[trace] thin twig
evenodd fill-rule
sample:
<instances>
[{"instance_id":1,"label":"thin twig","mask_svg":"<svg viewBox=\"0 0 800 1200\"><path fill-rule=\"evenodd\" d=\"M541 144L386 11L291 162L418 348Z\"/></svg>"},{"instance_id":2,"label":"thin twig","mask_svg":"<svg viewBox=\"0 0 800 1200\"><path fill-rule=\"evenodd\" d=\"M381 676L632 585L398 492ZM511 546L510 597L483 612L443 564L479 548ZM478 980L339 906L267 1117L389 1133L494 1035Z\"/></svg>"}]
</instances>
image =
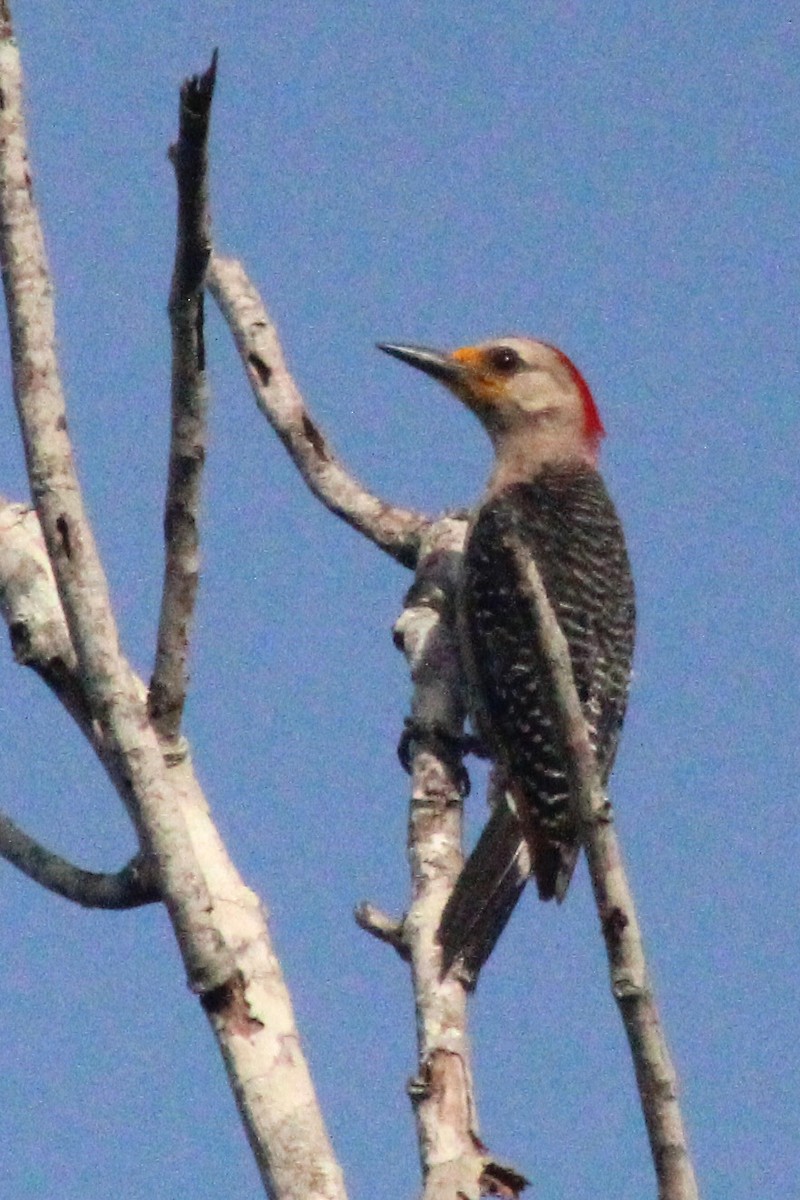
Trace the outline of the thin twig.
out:
<instances>
[{"instance_id":1,"label":"thin twig","mask_svg":"<svg viewBox=\"0 0 800 1200\"><path fill-rule=\"evenodd\" d=\"M286 365L276 331L260 297L238 261L221 257L215 253L212 257L206 282L231 329L258 406L282 441L310 490L332 512L367 537L402 565L414 568L421 538L430 521L422 514L387 503L369 492L357 482L336 457L327 439L311 416Z\"/></svg>"},{"instance_id":2,"label":"thin twig","mask_svg":"<svg viewBox=\"0 0 800 1200\"><path fill-rule=\"evenodd\" d=\"M172 403L170 455L164 520L165 554L164 581L154 670L148 700L150 716L161 739L173 740L179 733L188 684L189 644L199 577L199 524L202 474L206 455L208 398L204 338L204 281L211 248L208 185L208 134L217 63L216 51L208 71L185 81L180 92L179 137L170 154L175 171L178 196L176 252L169 304L172 345Z\"/></svg>"},{"instance_id":3,"label":"thin twig","mask_svg":"<svg viewBox=\"0 0 800 1200\"><path fill-rule=\"evenodd\" d=\"M33 881L50 891L86 908L113 910L123 910L158 902L161 898L155 882L138 857L120 871L114 874L92 872L78 867L62 857L47 849L24 831L6 814L0 813L0 856L16 867Z\"/></svg>"},{"instance_id":4,"label":"thin twig","mask_svg":"<svg viewBox=\"0 0 800 1200\"><path fill-rule=\"evenodd\" d=\"M569 762L571 803L587 857L595 900L607 950L612 992L619 1008L633 1058L638 1088L657 1178L659 1200L697 1200L698 1191L679 1104L677 1082L647 968L643 942L614 824L611 805L598 781L594 753L574 681L568 646L551 606L538 570L521 548L517 556L518 569L528 584L535 622L551 676Z\"/></svg>"},{"instance_id":5,"label":"thin twig","mask_svg":"<svg viewBox=\"0 0 800 1200\"><path fill-rule=\"evenodd\" d=\"M410 961L410 955L404 934L403 922L392 917L368 902L361 902L354 910L354 918L359 927L377 939L393 947L404 961Z\"/></svg>"}]
</instances>

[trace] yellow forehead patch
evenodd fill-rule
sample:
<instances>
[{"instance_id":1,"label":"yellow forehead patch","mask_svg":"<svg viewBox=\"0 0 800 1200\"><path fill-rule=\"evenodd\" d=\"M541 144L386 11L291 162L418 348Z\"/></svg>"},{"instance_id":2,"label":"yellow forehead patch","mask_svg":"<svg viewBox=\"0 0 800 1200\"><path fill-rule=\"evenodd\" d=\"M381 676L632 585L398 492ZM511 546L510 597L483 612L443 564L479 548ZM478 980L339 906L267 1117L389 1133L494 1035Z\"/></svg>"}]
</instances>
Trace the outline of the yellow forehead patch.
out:
<instances>
[{"instance_id":1,"label":"yellow forehead patch","mask_svg":"<svg viewBox=\"0 0 800 1200\"><path fill-rule=\"evenodd\" d=\"M452 358L469 368L471 373L470 381L470 388L478 398L486 400L494 399L504 392L508 380L495 371L488 362L484 349L468 346L459 348L452 352Z\"/></svg>"},{"instance_id":2,"label":"yellow forehead patch","mask_svg":"<svg viewBox=\"0 0 800 1200\"><path fill-rule=\"evenodd\" d=\"M452 354L453 358L471 367L478 369L485 365L484 355L482 350L474 347L467 346L455 350Z\"/></svg>"}]
</instances>

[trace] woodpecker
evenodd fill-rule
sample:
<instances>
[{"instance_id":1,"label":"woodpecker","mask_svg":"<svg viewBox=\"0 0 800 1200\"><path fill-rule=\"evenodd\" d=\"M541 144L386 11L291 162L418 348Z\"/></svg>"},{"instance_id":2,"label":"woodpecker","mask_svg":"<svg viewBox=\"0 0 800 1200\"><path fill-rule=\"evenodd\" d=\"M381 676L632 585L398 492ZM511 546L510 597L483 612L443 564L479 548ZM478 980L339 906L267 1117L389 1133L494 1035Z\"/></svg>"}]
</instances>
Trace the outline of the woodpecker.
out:
<instances>
[{"instance_id":1,"label":"woodpecker","mask_svg":"<svg viewBox=\"0 0 800 1200\"><path fill-rule=\"evenodd\" d=\"M495 458L486 489L470 520L459 577L457 623L473 726L500 774L502 795L462 872L444 912L439 932L445 971L458 961L463 979L472 986L506 924L528 878L533 874L541 900L564 900L579 854L578 834L570 814L566 748L554 710L553 690L539 640L535 608L525 575L524 561L535 563L570 651L575 683L591 737L601 781L605 787L612 768L627 701L635 627L634 588L621 524L596 465L604 427L586 381L568 357L550 344L514 335L447 352L411 345L381 344L378 348L440 381L479 418L493 445Z\"/></svg>"}]
</instances>

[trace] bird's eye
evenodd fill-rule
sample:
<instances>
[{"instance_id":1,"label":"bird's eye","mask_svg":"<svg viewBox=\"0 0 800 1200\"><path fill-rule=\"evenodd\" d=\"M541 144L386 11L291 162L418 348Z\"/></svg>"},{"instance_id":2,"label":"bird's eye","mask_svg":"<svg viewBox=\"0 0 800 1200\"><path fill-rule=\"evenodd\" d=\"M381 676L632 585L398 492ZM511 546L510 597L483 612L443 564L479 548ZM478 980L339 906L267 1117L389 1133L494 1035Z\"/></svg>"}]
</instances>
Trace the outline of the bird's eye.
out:
<instances>
[{"instance_id":1,"label":"bird's eye","mask_svg":"<svg viewBox=\"0 0 800 1200\"><path fill-rule=\"evenodd\" d=\"M515 350L507 346L500 346L490 350L487 355L488 361L492 368L499 373L509 375L521 368L522 360Z\"/></svg>"}]
</instances>

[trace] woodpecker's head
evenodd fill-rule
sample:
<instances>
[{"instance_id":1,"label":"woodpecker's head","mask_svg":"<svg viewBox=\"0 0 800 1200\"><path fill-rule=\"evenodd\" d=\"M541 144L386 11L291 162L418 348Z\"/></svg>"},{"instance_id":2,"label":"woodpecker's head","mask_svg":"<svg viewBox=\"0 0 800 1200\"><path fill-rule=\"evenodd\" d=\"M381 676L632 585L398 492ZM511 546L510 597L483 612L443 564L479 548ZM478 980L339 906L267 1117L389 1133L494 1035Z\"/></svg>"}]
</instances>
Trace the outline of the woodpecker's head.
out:
<instances>
[{"instance_id":1,"label":"woodpecker's head","mask_svg":"<svg viewBox=\"0 0 800 1200\"><path fill-rule=\"evenodd\" d=\"M447 352L409 345L379 344L380 349L441 381L479 418L492 439L499 457L524 443L530 457L542 462L574 458L594 464L604 429L587 383L568 357L553 346L532 339L513 336L493 340Z\"/></svg>"}]
</instances>

